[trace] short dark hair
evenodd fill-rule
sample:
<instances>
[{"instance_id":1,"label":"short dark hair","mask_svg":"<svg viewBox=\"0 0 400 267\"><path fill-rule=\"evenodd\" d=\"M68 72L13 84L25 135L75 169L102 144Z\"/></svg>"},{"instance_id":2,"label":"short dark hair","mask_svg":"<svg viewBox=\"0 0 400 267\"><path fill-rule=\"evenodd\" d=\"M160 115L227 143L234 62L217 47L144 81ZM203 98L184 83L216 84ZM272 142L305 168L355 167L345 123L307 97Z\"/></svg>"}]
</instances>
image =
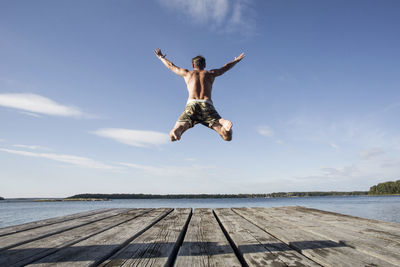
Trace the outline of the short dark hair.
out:
<instances>
[{"instance_id":1,"label":"short dark hair","mask_svg":"<svg viewBox=\"0 0 400 267\"><path fill-rule=\"evenodd\" d=\"M204 57L200 55L197 56L192 59L192 63L194 66L199 68L200 69L204 69L206 66L206 61Z\"/></svg>"}]
</instances>

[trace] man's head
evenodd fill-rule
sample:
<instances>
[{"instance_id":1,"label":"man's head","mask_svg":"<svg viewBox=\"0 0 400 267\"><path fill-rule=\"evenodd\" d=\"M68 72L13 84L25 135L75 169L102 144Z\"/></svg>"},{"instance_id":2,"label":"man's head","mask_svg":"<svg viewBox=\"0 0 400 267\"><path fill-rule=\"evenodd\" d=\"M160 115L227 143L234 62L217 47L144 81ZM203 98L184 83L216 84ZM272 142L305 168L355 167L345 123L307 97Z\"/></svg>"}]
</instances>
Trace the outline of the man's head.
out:
<instances>
[{"instance_id":1,"label":"man's head","mask_svg":"<svg viewBox=\"0 0 400 267\"><path fill-rule=\"evenodd\" d=\"M204 57L200 55L197 56L192 59L192 64L193 68L197 68L201 70L203 70L206 66L206 61Z\"/></svg>"}]
</instances>

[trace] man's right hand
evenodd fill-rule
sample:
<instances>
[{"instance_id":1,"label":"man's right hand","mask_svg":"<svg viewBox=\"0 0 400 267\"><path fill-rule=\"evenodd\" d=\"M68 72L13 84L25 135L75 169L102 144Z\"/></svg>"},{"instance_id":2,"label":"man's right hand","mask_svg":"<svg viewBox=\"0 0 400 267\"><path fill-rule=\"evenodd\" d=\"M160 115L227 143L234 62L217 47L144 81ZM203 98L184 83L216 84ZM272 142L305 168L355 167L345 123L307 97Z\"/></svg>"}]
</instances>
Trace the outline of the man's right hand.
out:
<instances>
[{"instance_id":1,"label":"man's right hand","mask_svg":"<svg viewBox=\"0 0 400 267\"><path fill-rule=\"evenodd\" d=\"M245 53L241 53L237 58L236 56L234 60L237 62L238 62L243 59L245 55L243 54Z\"/></svg>"}]
</instances>

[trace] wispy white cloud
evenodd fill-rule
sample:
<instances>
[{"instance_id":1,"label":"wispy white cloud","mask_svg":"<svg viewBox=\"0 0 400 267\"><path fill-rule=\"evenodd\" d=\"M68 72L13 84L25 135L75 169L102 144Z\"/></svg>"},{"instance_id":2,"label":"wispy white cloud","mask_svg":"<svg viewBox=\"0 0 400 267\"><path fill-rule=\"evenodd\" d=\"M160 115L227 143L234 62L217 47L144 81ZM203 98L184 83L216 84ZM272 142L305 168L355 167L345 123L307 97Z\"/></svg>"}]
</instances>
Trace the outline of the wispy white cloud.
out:
<instances>
[{"instance_id":1,"label":"wispy white cloud","mask_svg":"<svg viewBox=\"0 0 400 267\"><path fill-rule=\"evenodd\" d=\"M316 158L313 171L309 169L304 173L293 179L295 183L303 181L311 188L317 188L317 184L324 188L345 189L345 187L350 190L363 188L367 189L378 182L393 179L400 173L400 159L399 155L400 143L400 135L387 122L387 117L395 119L396 116L391 117L398 106L393 104L393 108L387 110L384 116L347 115L343 118L334 120L330 117L325 117L321 114L298 114L288 121L280 133L292 146L296 146L297 151L308 152L309 150L316 155L321 155L320 159ZM327 144L338 151L334 154L327 150ZM321 165L326 167L320 169Z\"/></svg>"},{"instance_id":2,"label":"wispy white cloud","mask_svg":"<svg viewBox=\"0 0 400 267\"><path fill-rule=\"evenodd\" d=\"M214 22L221 23L225 18L228 14L229 2L228 0L160 0L161 4L170 8L174 9L187 15L196 23L201 23Z\"/></svg>"},{"instance_id":3,"label":"wispy white cloud","mask_svg":"<svg viewBox=\"0 0 400 267\"><path fill-rule=\"evenodd\" d=\"M48 159L56 161L84 167L96 169L116 169L116 167L99 162L89 158L78 156L61 154L49 153L38 153L29 151L8 149L4 148L0 148L0 150L7 153L25 156L31 157L42 158Z\"/></svg>"},{"instance_id":4,"label":"wispy white cloud","mask_svg":"<svg viewBox=\"0 0 400 267\"><path fill-rule=\"evenodd\" d=\"M368 190L370 186L385 181L396 180L400 171L400 158L396 157L390 156L382 151L375 155L367 153L365 154L372 156L365 158L361 158L353 163L345 164L341 166L325 167L316 170L313 174L302 176L292 178L293 183L302 184L308 184L309 188L316 188L320 187L320 190L346 190L350 191L355 190Z\"/></svg>"},{"instance_id":5,"label":"wispy white cloud","mask_svg":"<svg viewBox=\"0 0 400 267\"><path fill-rule=\"evenodd\" d=\"M148 147L154 145L160 145L168 143L169 139L168 134L163 133L154 131L150 131L136 130L116 128L105 128L92 132L92 133L101 137L104 137L112 139L118 142L132 146L139 147Z\"/></svg>"},{"instance_id":6,"label":"wispy white cloud","mask_svg":"<svg viewBox=\"0 0 400 267\"><path fill-rule=\"evenodd\" d=\"M48 148L36 145L28 145L20 144L16 144L12 146L15 146L13 147L22 148L34 150L51 150Z\"/></svg>"},{"instance_id":7,"label":"wispy white cloud","mask_svg":"<svg viewBox=\"0 0 400 267\"><path fill-rule=\"evenodd\" d=\"M369 159L377 157L385 154L385 152L382 148L374 147L376 148L364 149L359 152L359 154L361 159Z\"/></svg>"},{"instance_id":8,"label":"wispy white cloud","mask_svg":"<svg viewBox=\"0 0 400 267\"><path fill-rule=\"evenodd\" d=\"M79 109L75 107L71 106L67 106L56 102L50 99L36 94L26 93L4 93L0 95L0 106L17 109L23 112L27 112L31 115L43 114L47 115L69 117L83 117L85 114Z\"/></svg>"},{"instance_id":9,"label":"wispy white cloud","mask_svg":"<svg viewBox=\"0 0 400 267\"><path fill-rule=\"evenodd\" d=\"M366 116L367 119L375 119L381 117L385 115L387 115L387 113L394 112L398 109L400 108L400 102L396 102L389 104L380 109L381 110L374 111Z\"/></svg>"},{"instance_id":10,"label":"wispy white cloud","mask_svg":"<svg viewBox=\"0 0 400 267\"><path fill-rule=\"evenodd\" d=\"M20 113L26 115L38 118L42 116L42 115L37 114L35 113L23 111L20 111Z\"/></svg>"},{"instance_id":11,"label":"wispy white cloud","mask_svg":"<svg viewBox=\"0 0 400 267\"><path fill-rule=\"evenodd\" d=\"M204 175L205 170L215 169L215 166L203 166L199 165L183 166L155 166L135 164L133 163L120 162L119 165L127 167L132 168L149 173L149 174L158 176L181 177L198 177Z\"/></svg>"},{"instance_id":12,"label":"wispy white cloud","mask_svg":"<svg viewBox=\"0 0 400 267\"><path fill-rule=\"evenodd\" d=\"M334 143L331 143L330 146L335 149L338 150L341 148L336 144Z\"/></svg>"},{"instance_id":13,"label":"wispy white cloud","mask_svg":"<svg viewBox=\"0 0 400 267\"><path fill-rule=\"evenodd\" d=\"M0 77L0 86L4 91L15 92L18 90L29 91L34 91L38 89L31 85L24 82L19 80L11 79L4 77Z\"/></svg>"},{"instance_id":14,"label":"wispy white cloud","mask_svg":"<svg viewBox=\"0 0 400 267\"><path fill-rule=\"evenodd\" d=\"M358 170L357 166L353 165L349 165L351 166L346 166L339 168L326 167L322 168L321 169L325 176L330 177L345 177L349 178L355 175L358 171Z\"/></svg>"},{"instance_id":15,"label":"wispy white cloud","mask_svg":"<svg viewBox=\"0 0 400 267\"><path fill-rule=\"evenodd\" d=\"M193 22L197 24L207 25L209 28L211 24L218 29L222 29L229 32L237 31L248 34L254 30L254 21L250 16L246 16L245 13L249 12L249 0L158 0L161 4L171 9L181 13L188 17Z\"/></svg>"},{"instance_id":16,"label":"wispy white cloud","mask_svg":"<svg viewBox=\"0 0 400 267\"><path fill-rule=\"evenodd\" d=\"M122 166L128 167L140 170L157 174L163 174L163 172L162 168L146 165L141 165L132 163L128 163L120 162L119 164Z\"/></svg>"},{"instance_id":17,"label":"wispy white cloud","mask_svg":"<svg viewBox=\"0 0 400 267\"><path fill-rule=\"evenodd\" d=\"M259 134L267 137L271 137L274 136L274 131L270 128L272 127L267 126L263 125L265 126L259 126L257 129L257 130Z\"/></svg>"},{"instance_id":18,"label":"wispy white cloud","mask_svg":"<svg viewBox=\"0 0 400 267\"><path fill-rule=\"evenodd\" d=\"M400 136L395 132L391 132L388 128L382 127L378 120L366 119L362 117L348 118L340 120L333 120L317 115L297 115L286 122L283 135L289 139L297 141L304 141L316 143L332 143L332 140L335 140L335 145L340 147L353 148L366 148L371 146L371 144L377 147L396 149L400 149Z\"/></svg>"}]
</instances>

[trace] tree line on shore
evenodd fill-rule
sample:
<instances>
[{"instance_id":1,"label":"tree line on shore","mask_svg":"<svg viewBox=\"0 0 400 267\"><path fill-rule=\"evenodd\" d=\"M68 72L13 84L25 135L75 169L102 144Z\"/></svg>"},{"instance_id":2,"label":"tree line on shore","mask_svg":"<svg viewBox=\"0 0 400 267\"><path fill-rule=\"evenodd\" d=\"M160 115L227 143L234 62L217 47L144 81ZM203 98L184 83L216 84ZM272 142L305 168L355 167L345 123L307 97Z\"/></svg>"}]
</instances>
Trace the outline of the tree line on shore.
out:
<instances>
[{"instance_id":1,"label":"tree line on shore","mask_svg":"<svg viewBox=\"0 0 400 267\"><path fill-rule=\"evenodd\" d=\"M400 180L396 180L398 181L391 181L380 183L371 187L370 186L369 194L372 195L379 195L396 194L400 194Z\"/></svg>"},{"instance_id":2,"label":"tree line on shore","mask_svg":"<svg viewBox=\"0 0 400 267\"><path fill-rule=\"evenodd\" d=\"M172 199L195 198L250 198L265 197L265 194L168 194L164 195L160 194L95 194L88 193L84 194L78 194L67 198L92 198L97 199L95 198L118 199L157 199L161 198L166 199Z\"/></svg>"},{"instance_id":3,"label":"tree line on shore","mask_svg":"<svg viewBox=\"0 0 400 267\"><path fill-rule=\"evenodd\" d=\"M367 195L369 191L357 191L347 192L332 191L328 192L281 192L265 194L168 194L164 195L158 194L92 194L88 193L84 194L78 194L67 198L89 198L96 199L100 198L105 199L170 199L177 199L212 198L262 198L285 197L300 197L323 196L340 196L363 195Z\"/></svg>"},{"instance_id":4,"label":"tree line on shore","mask_svg":"<svg viewBox=\"0 0 400 267\"><path fill-rule=\"evenodd\" d=\"M312 191L310 192L280 192L267 194L269 198L270 197L302 197L323 196L348 196L363 195L367 195L369 191L352 191L348 192L334 191L330 191L326 192L322 191Z\"/></svg>"},{"instance_id":5,"label":"tree line on shore","mask_svg":"<svg viewBox=\"0 0 400 267\"><path fill-rule=\"evenodd\" d=\"M278 192L266 194L168 194L164 195L160 194L92 194L94 193L79 194L65 198L68 199L75 199L79 198L86 199L161 199L181 199L186 198L186 199L222 198L265 198L288 197L302 197L325 196L345 196L368 195L383 195L400 194L400 180L395 181L391 181L380 183L371 187L369 191L351 191L349 192L333 191L326 192L322 191L300 192ZM4 200L4 198L0 196L0 200Z\"/></svg>"},{"instance_id":6,"label":"tree line on shore","mask_svg":"<svg viewBox=\"0 0 400 267\"><path fill-rule=\"evenodd\" d=\"M302 197L325 196L345 196L368 195L381 195L400 194L400 180L395 181L391 181L380 183L371 187L369 191L352 191L348 192L332 191L326 192L322 191L300 192L278 192L266 194L168 194L164 195L160 194L91 194L93 193L79 194L66 198L68 199L75 199L79 198L86 199L161 199L180 199L187 198L191 199L217 198L265 198L288 197ZM4 198L0 196L0 200L4 200Z\"/></svg>"}]
</instances>

